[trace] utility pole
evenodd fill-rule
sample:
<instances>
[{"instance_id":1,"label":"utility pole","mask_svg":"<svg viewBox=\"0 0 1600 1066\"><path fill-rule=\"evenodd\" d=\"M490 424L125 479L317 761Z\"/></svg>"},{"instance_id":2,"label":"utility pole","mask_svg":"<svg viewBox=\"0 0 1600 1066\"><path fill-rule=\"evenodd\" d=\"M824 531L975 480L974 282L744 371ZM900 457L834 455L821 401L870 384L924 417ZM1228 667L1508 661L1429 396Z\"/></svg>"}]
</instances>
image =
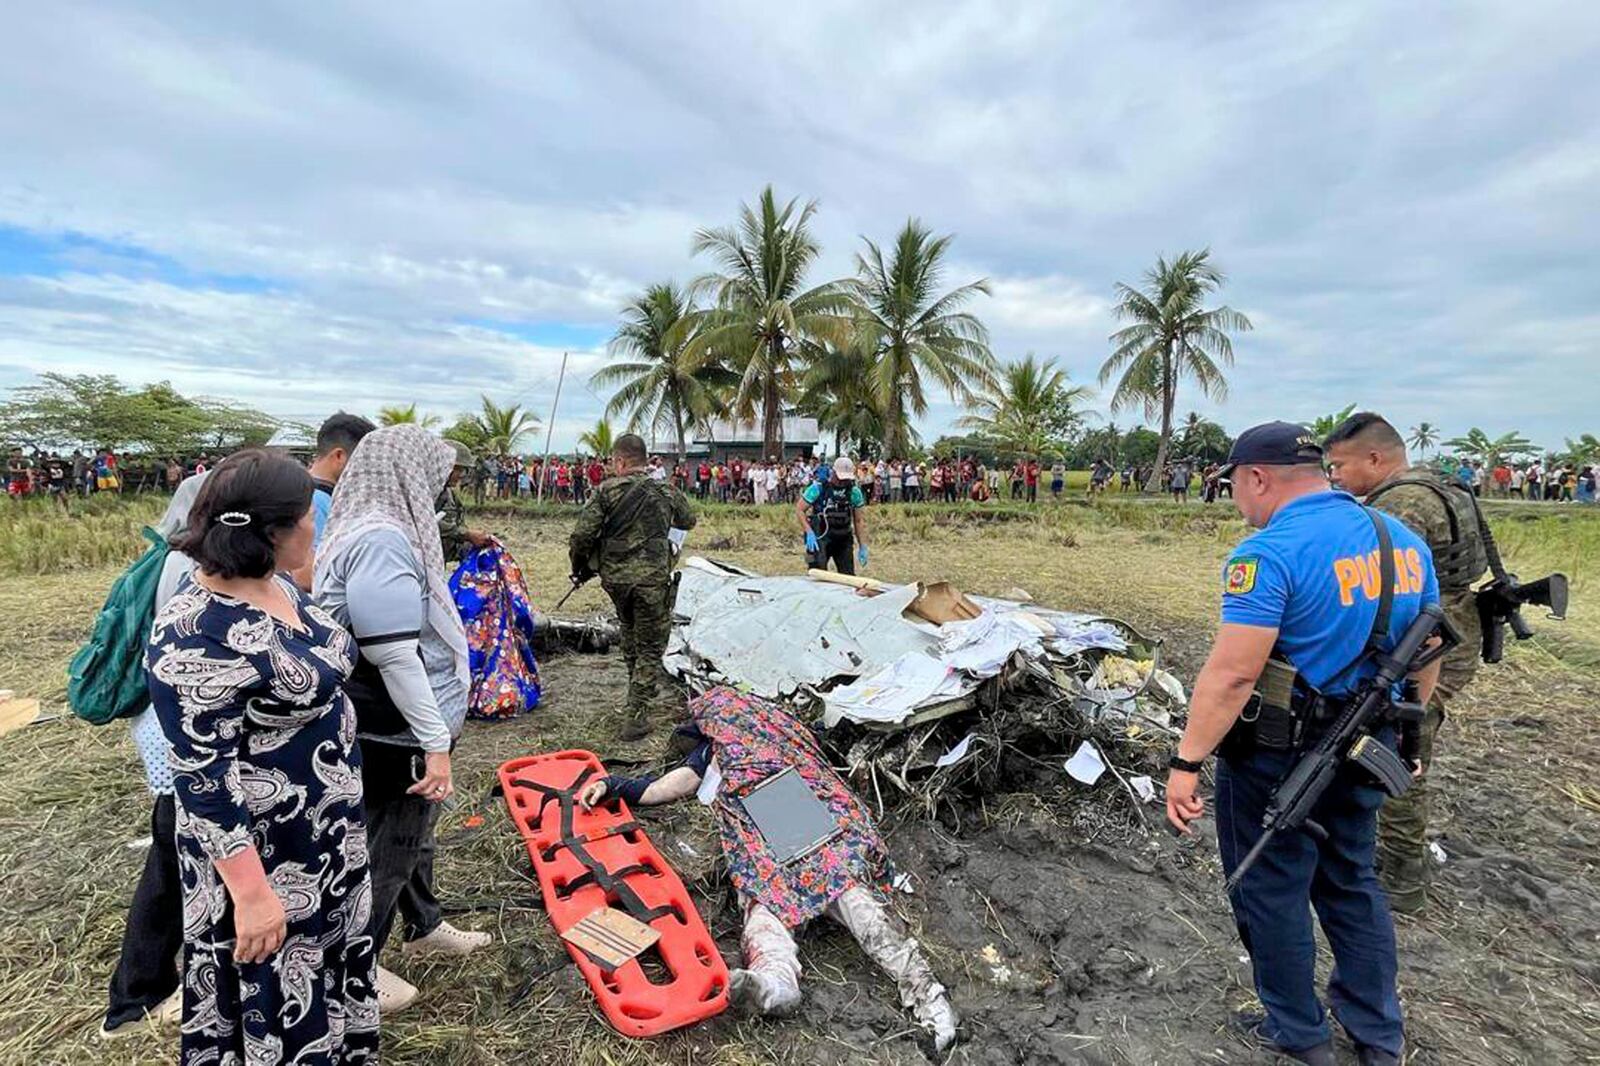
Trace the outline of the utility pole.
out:
<instances>
[{"instance_id":1,"label":"utility pole","mask_svg":"<svg viewBox=\"0 0 1600 1066\"><path fill-rule=\"evenodd\" d=\"M549 469L548 465L554 428L565 371L568 359L568 353L564 351L549 422L547 426L547 436L543 459L540 466L539 481L536 502L542 503L545 485L549 477Z\"/></svg>"}]
</instances>

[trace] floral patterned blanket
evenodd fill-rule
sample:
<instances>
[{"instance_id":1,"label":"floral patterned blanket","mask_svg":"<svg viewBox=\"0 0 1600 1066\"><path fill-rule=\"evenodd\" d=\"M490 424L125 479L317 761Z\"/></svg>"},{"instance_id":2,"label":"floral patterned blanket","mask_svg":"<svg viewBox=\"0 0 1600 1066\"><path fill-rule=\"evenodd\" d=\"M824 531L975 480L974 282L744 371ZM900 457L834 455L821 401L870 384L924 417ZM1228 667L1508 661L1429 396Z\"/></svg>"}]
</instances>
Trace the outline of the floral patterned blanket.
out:
<instances>
[{"instance_id":1,"label":"floral patterned blanket","mask_svg":"<svg viewBox=\"0 0 1600 1066\"><path fill-rule=\"evenodd\" d=\"M467 633L471 679L468 714L475 719L510 719L538 706L541 692L538 670L533 650L533 612L520 568L505 546L494 540L489 545L469 551L450 581L451 592Z\"/></svg>"},{"instance_id":2,"label":"floral patterned blanket","mask_svg":"<svg viewBox=\"0 0 1600 1066\"><path fill-rule=\"evenodd\" d=\"M703 734L711 741L722 781L713 804L732 883L742 895L762 903L792 929L821 913L827 905L852 887L880 888L887 864L887 852L868 811L828 763L810 729L776 703L726 687L715 687L691 702L688 708ZM791 765L838 820L839 835L819 849L786 864L779 864L738 797Z\"/></svg>"}]
</instances>

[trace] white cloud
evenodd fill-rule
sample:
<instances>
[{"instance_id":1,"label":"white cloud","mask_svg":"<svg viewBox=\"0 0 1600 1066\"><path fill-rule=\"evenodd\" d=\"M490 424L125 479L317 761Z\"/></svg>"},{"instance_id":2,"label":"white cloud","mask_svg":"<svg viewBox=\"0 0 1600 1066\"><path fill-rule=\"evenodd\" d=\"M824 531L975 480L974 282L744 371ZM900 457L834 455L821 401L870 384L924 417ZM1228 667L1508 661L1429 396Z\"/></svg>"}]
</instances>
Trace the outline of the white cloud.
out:
<instances>
[{"instance_id":1,"label":"white cloud","mask_svg":"<svg viewBox=\"0 0 1600 1066\"><path fill-rule=\"evenodd\" d=\"M784 194L819 197L820 277L847 271L860 234L885 242L908 215L957 237L950 284L988 275L995 296L975 303L1004 359L1034 350L1091 382L1107 351L1113 281L1136 281L1157 255L1209 244L1232 277L1224 298L1255 316L1258 330L1241 338L1233 398L1216 412L1231 425L1335 409L1357 397L1453 428L1478 423L1553 439L1594 427L1591 400L1558 379L1592 377L1596 171L1600 171L1599 7L1559 3L1286 6L1145 4L939 2L881 9L832 0L771 13L717 0L658 7L497 2L309 7L107 3L17 8L0 43L0 224L32 233L74 231L165 257L193 276L182 279L81 250L69 275L32 279L0 249L0 355L8 382L37 367L100 369L225 393L303 418L359 395L450 409L472 404L479 390L536 396L553 377L559 353L458 323L486 319L605 328L626 296L649 282L699 273L687 250L695 227L724 223L769 180ZM218 291L206 274L261 278L266 291ZM573 415L590 421L601 400L579 387ZM1547 390L1525 388L1526 367L1559 380ZM949 422L941 406L924 430L932 438Z\"/></svg>"}]
</instances>

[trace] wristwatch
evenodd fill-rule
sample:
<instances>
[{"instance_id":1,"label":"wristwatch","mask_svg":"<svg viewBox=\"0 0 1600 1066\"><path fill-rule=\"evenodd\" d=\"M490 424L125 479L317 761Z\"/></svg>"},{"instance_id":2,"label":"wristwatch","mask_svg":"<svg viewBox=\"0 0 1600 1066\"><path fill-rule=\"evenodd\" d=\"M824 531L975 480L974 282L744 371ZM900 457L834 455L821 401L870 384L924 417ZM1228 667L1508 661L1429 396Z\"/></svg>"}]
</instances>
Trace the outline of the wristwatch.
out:
<instances>
[{"instance_id":1,"label":"wristwatch","mask_svg":"<svg viewBox=\"0 0 1600 1066\"><path fill-rule=\"evenodd\" d=\"M1175 752L1168 759L1168 769L1198 774L1202 771L1204 764L1203 760L1199 761L1192 761L1183 758Z\"/></svg>"}]
</instances>

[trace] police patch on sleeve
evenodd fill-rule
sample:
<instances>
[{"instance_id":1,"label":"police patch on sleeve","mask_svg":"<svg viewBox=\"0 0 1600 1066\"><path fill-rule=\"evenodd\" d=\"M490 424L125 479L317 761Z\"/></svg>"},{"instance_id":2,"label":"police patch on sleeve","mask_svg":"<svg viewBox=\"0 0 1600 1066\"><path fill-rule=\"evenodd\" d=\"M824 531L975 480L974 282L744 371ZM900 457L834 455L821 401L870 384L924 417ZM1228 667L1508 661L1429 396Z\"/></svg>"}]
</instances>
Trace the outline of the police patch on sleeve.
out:
<instances>
[{"instance_id":1,"label":"police patch on sleeve","mask_svg":"<svg viewBox=\"0 0 1600 1066\"><path fill-rule=\"evenodd\" d=\"M1244 557L1230 560L1225 570L1224 590L1226 595L1245 595L1252 591L1255 586L1259 561L1257 557Z\"/></svg>"}]
</instances>

